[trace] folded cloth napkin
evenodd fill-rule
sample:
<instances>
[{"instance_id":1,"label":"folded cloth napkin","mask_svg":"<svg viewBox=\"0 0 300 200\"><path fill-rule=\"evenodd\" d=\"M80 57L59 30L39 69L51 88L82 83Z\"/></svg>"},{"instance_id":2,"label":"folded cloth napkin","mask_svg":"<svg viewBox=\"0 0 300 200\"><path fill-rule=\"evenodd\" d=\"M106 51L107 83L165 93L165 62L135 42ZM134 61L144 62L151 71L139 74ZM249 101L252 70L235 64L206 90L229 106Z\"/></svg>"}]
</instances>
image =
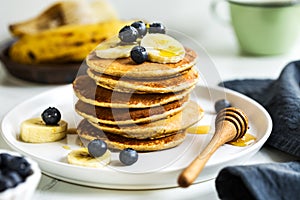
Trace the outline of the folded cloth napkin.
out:
<instances>
[{"instance_id":1,"label":"folded cloth napkin","mask_svg":"<svg viewBox=\"0 0 300 200\"><path fill-rule=\"evenodd\" d=\"M227 88L235 90L252 98L261 104L269 113L273 122L273 129L269 138L266 143L267 144L289 154L300 157L300 61L296 61L288 64L283 70L277 80L266 79L262 80L252 79L228 81L220 84ZM274 200L281 199L300 199L299 187L300 185L300 161L292 161L294 162L282 163L261 164L246 166L236 166L226 167L220 171L216 179L216 187L218 194L221 199L263 199L270 199Z\"/></svg>"},{"instance_id":2,"label":"folded cloth napkin","mask_svg":"<svg viewBox=\"0 0 300 200\"><path fill-rule=\"evenodd\" d=\"M245 166L237 166L227 167L221 170L216 180L216 187L220 199L229 200L268 200L266 199L275 200L298 200L300 197L299 187L300 185L300 161L293 161L284 163L251 165Z\"/></svg>"},{"instance_id":3,"label":"folded cloth napkin","mask_svg":"<svg viewBox=\"0 0 300 200\"><path fill-rule=\"evenodd\" d=\"M289 154L300 157L300 61L296 61L288 64L283 70L277 80L264 79L262 80L254 79L238 80L234 80L221 83L224 87L232 89L244 94L252 98L262 105L267 110L271 117L273 122L273 129L266 143L267 144Z\"/></svg>"}]
</instances>

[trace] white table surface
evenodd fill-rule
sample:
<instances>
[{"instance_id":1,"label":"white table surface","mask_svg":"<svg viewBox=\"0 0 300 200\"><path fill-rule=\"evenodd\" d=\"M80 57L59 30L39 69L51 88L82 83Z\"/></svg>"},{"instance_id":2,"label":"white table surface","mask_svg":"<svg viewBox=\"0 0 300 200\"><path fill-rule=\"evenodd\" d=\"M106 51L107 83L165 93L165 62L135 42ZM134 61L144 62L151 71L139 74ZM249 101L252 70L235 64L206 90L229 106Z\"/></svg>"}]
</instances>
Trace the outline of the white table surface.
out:
<instances>
[{"instance_id":1,"label":"white table surface","mask_svg":"<svg viewBox=\"0 0 300 200\"><path fill-rule=\"evenodd\" d=\"M114 0L109 1L114 5L119 12L121 18L136 18L141 15L143 19L163 21L170 28L174 30L179 30L192 38L203 46L213 61L220 75L222 80L249 78L277 78L281 70L288 62L299 59L300 46L300 42L294 46L292 50L283 55L263 57L253 57L241 55L238 48L231 26L218 23L213 18L209 12L209 5L210 1L202 2L195 0L182 1L178 0L173 1L169 0L163 1L158 8L153 2L160 2L147 0L143 1L141 10L134 7L141 1L135 0L120 1ZM36 191L33 199L41 200L44 199L87 199L144 199L218 199L215 187L215 180L211 180L203 183L193 185L186 189L178 188L155 190L136 191L112 190L92 188L71 184L57 180L51 178L43 175L40 183ZM36 84L16 79L7 73L1 63L0 68L0 121L4 117L7 112L23 101L51 88L57 87L57 85L48 85ZM33 16L41 9L48 5L51 0L45 1L32 0L24 1L11 0L9 1L0 1L1 24L0 41L2 42L10 36L7 30L7 24ZM296 158L269 147L264 147L245 164L251 164L275 162L281 162L295 160ZM9 148L4 142L0 137L0 148ZM179 9L183 14L177 15ZM18 8L14 5L19 4Z\"/></svg>"}]
</instances>

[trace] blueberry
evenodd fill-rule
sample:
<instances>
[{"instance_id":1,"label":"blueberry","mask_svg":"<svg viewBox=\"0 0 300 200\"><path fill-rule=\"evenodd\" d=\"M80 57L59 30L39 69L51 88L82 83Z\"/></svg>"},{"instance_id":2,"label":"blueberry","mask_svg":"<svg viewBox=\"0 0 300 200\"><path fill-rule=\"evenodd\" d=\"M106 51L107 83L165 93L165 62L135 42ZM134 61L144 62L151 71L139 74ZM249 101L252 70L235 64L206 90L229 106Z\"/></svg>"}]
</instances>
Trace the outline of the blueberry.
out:
<instances>
[{"instance_id":1,"label":"blueberry","mask_svg":"<svg viewBox=\"0 0 300 200\"><path fill-rule=\"evenodd\" d=\"M10 161L8 165L8 168L15 171L21 176L25 178L33 173L31 167L30 163L23 157L22 157L17 156L10 160Z\"/></svg>"},{"instance_id":2,"label":"blueberry","mask_svg":"<svg viewBox=\"0 0 300 200\"><path fill-rule=\"evenodd\" d=\"M215 110L217 113L221 110L225 108L231 107L231 103L227 100L225 99L221 99L217 101L216 101L214 106L215 108Z\"/></svg>"},{"instance_id":3,"label":"blueberry","mask_svg":"<svg viewBox=\"0 0 300 200\"><path fill-rule=\"evenodd\" d=\"M133 47L133 48L130 53L131 58L135 63L140 64L144 62L148 59L148 55L145 48L141 46L137 46Z\"/></svg>"},{"instance_id":4,"label":"blueberry","mask_svg":"<svg viewBox=\"0 0 300 200\"><path fill-rule=\"evenodd\" d=\"M60 112L57 108L53 107L50 107L48 108L44 111L43 112L41 115L41 116L43 120L46 124L47 125L57 125L61 118L61 116Z\"/></svg>"},{"instance_id":5,"label":"blueberry","mask_svg":"<svg viewBox=\"0 0 300 200\"><path fill-rule=\"evenodd\" d=\"M7 153L1 153L0 156L1 163L0 172L0 192L5 190L11 188L15 187L25 180L27 177L33 173L30 163L23 157L19 156L15 156Z\"/></svg>"},{"instance_id":6,"label":"blueberry","mask_svg":"<svg viewBox=\"0 0 300 200\"><path fill-rule=\"evenodd\" d=\"M99 139L95 139L88 143L88 151L90 155L96 158L97 157L99 157L103 155L107 150L107 145L104 141Z\"/></svg>"},{"instance_id":7,"label":"blueberry","mask_svg":"<svg viewBox=\"0 0 300 200\"><path fill-rule=\"evenodd\" d=\"M151 33L160 33L165 34L166 32L165 26L163 24L156 22L151 24L150 23L148 32Z\"/></svg>"},{"instance_id":8,"label":"blueberry","mask_svg":"<svg viewBox=\"0 0 300 200\"><path fill-rule=\"evenodd\" d=\"M125 148L127 149L122 150L119 155L119 160L125 165L131 165L135 163L138 159L138 154L134 149L130 148Z\"/></svg>"},{"instance_id":9,"label":"blueberry","mask_svg":"<svg viewBox=\"0 0 300 200\"><path fill-rule=\"evenodd\" d=\"M141 21L137 21L131 24L131 26L135 28L138 32L139 33L139 37L140 37L142 38L145 34L146 36L147 30L145 23Z\"/></svg>"},{"instance_id":10,"label":"blueberry","mask_svg":"<svg viewBox=\"0 0 300 200\"><path fill-rule=\"evenodd\" d=\"M15 157L7 153L2 153L0 154L1 166L0 164L1 168L2 169L7 167L8 164L9 166L10 161Z\"/></svg>"},{"instance_id":11,"label":"blueberry","mask_svg":"<svg viewBox=\"0 0 300 200\"><path fill-rule=\"evenodd\" d=\"M129 25L125 26L119 31L119 37L122 42L130 43L135 42L138 37L138 33L137 29L132 26L127 26Z\"/></svg>"},{"instance_id":12,"label":"blueberry","mask_svg":"<svg viewBox=\"0 0 300 200\"><path fill-rule=\"evenodd\" d=\"M14 186L14 184L11 179L6 177L7 176L1 175L0 180L0 192L1 192L9 188L15 187Z\"/></svg>"},{"instance_id":13,"label":"blueberry","mask_svg":"<svg viewBox=\"0 0 300 200\"><path fill-rule=\"evenodd\" d=\"M23 183L23 179L22 178L17 172L13 171L10 171L6 173L5 176L6 178L11 180L12 186L14 187L21 183L22 181Z\"/></svg>"}]
</instances>

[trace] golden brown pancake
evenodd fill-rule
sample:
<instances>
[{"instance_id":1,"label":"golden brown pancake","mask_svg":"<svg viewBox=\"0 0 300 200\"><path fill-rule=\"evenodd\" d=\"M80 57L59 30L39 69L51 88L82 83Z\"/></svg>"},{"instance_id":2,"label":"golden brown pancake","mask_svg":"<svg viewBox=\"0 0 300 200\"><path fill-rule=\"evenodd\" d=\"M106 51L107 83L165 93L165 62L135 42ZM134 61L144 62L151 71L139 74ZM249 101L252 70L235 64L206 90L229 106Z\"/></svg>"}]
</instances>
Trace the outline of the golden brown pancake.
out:
<instances>
[{"instance_id":1,"label":"golden brown pancake","mask_svg":"<svg viewBox=\"0 0 300 200\"><path fill-rule=\"evenodd\" d=\"M165 64L150 62L145 62L141 64L137 64L129 57L125 58L113 59L102 59L96 56L95 52L92 52L87 56L86 61L87 65L93 70L97 72L113 76L122 77L127 76L125 77L140 78L157 78L171 76L175 75L192 67L196 62L197 54L192 50L186 48L186 53L184 58L180 61L176 63L171 63Z\"/></svg>"},{"instance_id":2,"label":"golden brown pancake","mask_svg":"<svg viewBox=\"0 0 300 200\"><path fill-rule=\"evenodd\" d=\"M181 74L177 76L169 77L162 79L136 79L125 77L120 78L120 77L111 76L99 73L93 70L89 69L87 70L87 74L96 81L97 85L112 90L121 92L150 93L163 93L176 92L184 90L189 88L195 85L198 79L198 75L197 71L193 68L186 70Z\"/></svg>"},{"instance_id":3,"label":"golden brown pancake","mask_svg":"<svg viewBox=\"0 0 300 200\"><path fill-rule=\"evenodd\" d=\"M119 135L115 134L109 133L104 132L91 125L85 118L80 123L77 128L77 132L80 138L86 139L86 140L90 141L95 139L99 139L104 140L109 148L118 149L122 150L126 148L132 148L138 151L154 151L166 149L174 147L178 145L183 142L186 136L185 130L180 131L171 135L162 138L156 139L152 139L154 140L148 139L140 140L136 139L123 137Z\"/></svg>"},{"instance_id":4,"label":"golden brown pancake","mask_svg":"<svg viewBox=\"0 0 300 200\"><path fill-rule=\"evenodd\" d=\"M93 105L105 107L120 108L142 108L158 106L166 104L170 102L175 101L181 99L190 93L194 87L178 92L173 93L155 94L157 93L149 94L123 93L110 90L104 88L96 85L95 81L85 74L76 78L73 83L73 88L76 96L82 101Z\"/></svg>"},{"instance_id":5,"label":"golden brown pancake","mask_svg":"<svg viewBox=\"0 0 300 200\"><path fill-rule=\"evenodd\" d=\"M184 108L181 112L167 118L155 121L148 123L135 124L127 125L110 125L98 123L89 122L98 129L108 132L124 136L124 137L141 139L152 138L160 138L178 131L186 129L201 120L204 114L204 112L201 107L197 105L197 103L190 101Z\"/></svg>"},{"instance_id":6,"label":"golden brown pancake","mask_svg":"<svg viewBox=\"0 0 300 200\"><path fill-rule=\"evenodd\" d=\"M179 112L183 109L183 105L188 99L188 95L182 99L160 106L145 108L133 108L129 109L125 108L112 108L96 106L89 104L83 102L79 100L75 105L75 109L78 114L92 122L96 123L100 123L114 125L119 125L140 123L144 123L157 120L171 116Z\"/></svg>"}]
</instances>

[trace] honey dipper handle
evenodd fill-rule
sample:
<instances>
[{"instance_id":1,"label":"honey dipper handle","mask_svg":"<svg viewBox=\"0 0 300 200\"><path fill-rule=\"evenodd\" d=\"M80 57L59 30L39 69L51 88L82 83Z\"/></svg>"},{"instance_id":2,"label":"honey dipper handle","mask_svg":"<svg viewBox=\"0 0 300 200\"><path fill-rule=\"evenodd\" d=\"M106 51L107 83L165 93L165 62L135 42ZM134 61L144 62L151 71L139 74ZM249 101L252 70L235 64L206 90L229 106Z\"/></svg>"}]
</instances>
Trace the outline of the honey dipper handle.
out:
<instances>
[{"instance_id":1,"label":"honey dipper handle","mask_svg":"<svg viewBox=\"0 0 300 200\"><path fill-rule=\"evenodd\" d=\"M217 124L215 133L213 137L209 143L201 153L185 168L179 176L178 179L178 183L180 187L187 187L193 183L203 169L205 165L214 152L222 145L227 142L233 139L236 135L236 129L234 125L230 122L228 121L224 121L218 124Z\"/></svg>"}]
</instances>

